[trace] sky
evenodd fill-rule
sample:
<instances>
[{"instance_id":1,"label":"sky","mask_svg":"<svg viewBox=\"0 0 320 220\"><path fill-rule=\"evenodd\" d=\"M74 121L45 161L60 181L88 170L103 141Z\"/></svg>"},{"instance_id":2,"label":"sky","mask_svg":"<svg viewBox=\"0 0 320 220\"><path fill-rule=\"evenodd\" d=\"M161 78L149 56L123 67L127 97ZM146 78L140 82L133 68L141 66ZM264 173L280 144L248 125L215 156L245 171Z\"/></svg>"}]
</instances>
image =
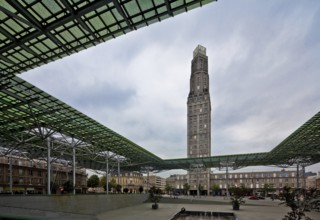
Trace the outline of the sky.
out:
<instances>
[{"instance_id":1,"label":"sky","mask_svg":"<svg viewBox=\"0 0 320 220\"><path fill-rule=\"evenodd\" d=\"M142 147L164 159L181 158L187 157L187 100L191 70L192 53L198 44L206 47L208 56L212 113L212 134L211 149L212 155L221 155L262 152L270 151L320 110L320 2L316 0L301 1L297 0L274 0L262 1L244 0L238 1L220 0L213 3L127 34L76 54L29 71L19 76L111 129L128 138ZM320 170L319 163L316 169Z\"/></svg>"}]
</instances>

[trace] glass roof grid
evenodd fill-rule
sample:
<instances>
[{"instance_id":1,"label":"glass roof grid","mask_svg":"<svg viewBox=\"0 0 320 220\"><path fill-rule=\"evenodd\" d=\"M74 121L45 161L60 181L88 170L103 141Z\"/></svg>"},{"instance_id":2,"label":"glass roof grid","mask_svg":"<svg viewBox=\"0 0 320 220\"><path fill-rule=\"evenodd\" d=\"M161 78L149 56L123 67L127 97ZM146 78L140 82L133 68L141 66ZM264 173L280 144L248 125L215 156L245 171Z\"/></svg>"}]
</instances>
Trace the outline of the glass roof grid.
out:
<instances>
[{"instance_id":1,"label":"glass roof grid","mask_svg":"<svg viewBox=\"0 0 320 220\"><path fill-rule=\"evenodd\" d=\"M25 28L22 26L20 22L13 19L7 19L6 21L2 22L1 26L6 30L12 35L17 36L15 35L19 35L24 32L25 32Z\"/></svg>"},{"instance_id":2,"label":"glass roof grid","mask_svg":"<svg viewBox=\"0 0 320 220\"><path fill-rule=\"evenodd\" d=\"M165 4L165 1L167 0L153 0L153 1L156 6Z\"/></svg>"},{"instance_id":3,"label":"glass roof grid","mask_svg":"<svg viewBox=\"0 0 320 220\"><path fill-rule=\"evenodd\" d=\"M151 9L155 6L154 3L154 1L148 1L142 0L138 0L137 3L141 11L143 11Z\"/></svg>"},{"instance_id":4,"label":"glass roof grid","mask_svg":"<svg viewBox=\"0 0 320 220\"><path fill-rule=\"evenodd\" d=\"M320 112L319 112L309 120L294 132L277 146L273 149L270 153L274 155L283 153L286 154L292 150L292 148L295 149L295 154L299 153L302 149L301 146L305 146L308 141L305 141L304 139L314 133L313 131L310 135L310 129L307 129L311 127L314 123L316 127L320 128L319 118L320 116ZM318 148L314 148L314 152L316 151L320 151L320 145ZM304 140L302 143L300 140ZM319 141L320 143L320 138Z\"/></svg>"},{"instance_id":5,"label":"glass roof grid","mask_svg":"<svg viewBox=\"0 0 320 220\"><path fill-rule=\"evenodd\" d=\"M62 6L59 4L62 4L58 1L44 1L42 2L47 9L53 14L59 14L57 13L62 11Z\"/></svg>"},{"instance_id":6,"label":"glass roof grid","mask_svg":"<svg viewBox=\"0 0 320 220\"><path fill-rule=\"evenodd\" d=\"M21 32L19 44L27 44L34 39L41 41L49 40L42 44L40 42L32 44L32 47L37 47L36 53L25 51L35 55L37 52L38 57L31 59L29 63L25 63L15 60L15 62L19 62L23 65L14 65L13 62L5 63L1 63L2 72L8 73L12 72L19 73L23 71L63 57L70 54L97 44L96 36L103 41L107 40L131 31L133 18L139 28L161 19L156 17L155 7L156 3L151 0L148 6L142 9L137 0L127 1L118 3L120 7L116 8L112 1L108 4L100 0L94 1L83 1L75 2L67 1L72 6L66 9L61 2L46 3L37 1L31 3L24 1L17 2L13 0L10 3L19 11L17 11L10 6L6 6L9 11L19 17L18 21L25 29ZM63 29L71 28L63 25L73 20L79 21L69 10L73 9L81 18L93 16L98 17L90 20L90 23L94 30L95 34L84 32L88 39L82 39L75 33L65 32L61 39L57 40L54 32L59 26ZM14 48L16 44L13 41L0 49L1 55L7 57L6 51L10 48ZM114 26L106 27L109 19L114 16L116 17ZM43 19L38 16L34 13L41 14L36 11L45 7ZM137 5L134 12L128 11L128 4ZM47 30L45 38L39 38L43 33L40 27L44 27ZM108 9L111 17L107 19L102 16ZM81 29L81 21L75 24ZM49 44L50 50L43 46ZM47 19L56 19L51 22ZM161 0L162 6L166 5ZM121 16L121 13L126 14L126 16ZM52 7L54 7L55 11L51 11ZM164 18L169 16L160 15ZM150 15L146 13L153 11ZM154 13L155 17L151 17ZM20 23L23 19L24 23ZM11 66L9 69L5 67ZM50 3L54 6L49 6ZM147 20L148 17L152 18ZM150 8L152 4L153 8Z\"/></svg>"},{"instance_id":7,"label":"glass roof grid","mask_svg":"<svg viewBox=\"0 0 320 220\"><path fill-rule=\"evenodd\" d=\"M37 2L37 3L32 6L33 7L28 8L28 10L33 16L37 18L38 21L42 23L45 20L52 15L51 14L50 10L48 10L48 8L43 5L42 2ZM42 12L40 13L37 12Z\"/></svg>"},{"instance_id":8,"label":"glass roof grid","mask_svg":"<svg viewBox=\"0 0 320 220\"><path fill-rule=\"evenodd\" d=\"M180 7L184 5L184 0L177 0L172 2L171 1L170 5L172 9L174 9L178 7Z\"/></svg>"},{"instance_id":9,"label":"glass roof grid","mask_svg":"<svg viewBox=\"0 0 320 220\"><path fill-rule=\"evenodd\" d=\"M131 17L141 12L141 11L136 0L132 0L134 1L130 1L126 3L125 2L123 6L122 6L128 16Z\"/></svg>"}]
</instances>

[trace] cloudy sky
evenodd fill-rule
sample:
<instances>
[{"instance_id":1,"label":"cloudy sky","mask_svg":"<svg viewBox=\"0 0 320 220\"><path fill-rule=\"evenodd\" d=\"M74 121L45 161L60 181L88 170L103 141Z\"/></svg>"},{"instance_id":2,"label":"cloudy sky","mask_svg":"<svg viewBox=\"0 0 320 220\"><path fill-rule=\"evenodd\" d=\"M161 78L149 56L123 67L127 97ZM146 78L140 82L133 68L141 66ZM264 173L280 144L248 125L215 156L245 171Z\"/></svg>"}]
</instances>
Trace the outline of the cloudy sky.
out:
<instances>
[{"instance_id":1,"label":"cloudy sky","mask_svg":"<svg viewBox=\"0 0 320 220\"><path fill-rule=\"evenodd\" d=\"M216 2L138 30L66 58L22 74L21 77L108 127L128 138L164 159L186 157L187 153L187 98L189 90L190 67L193 49L199 44L206 46L209 59L210 88L212 107L212 155L264 152L269 151L320 110L320 2L316 0L303 1L297 0L239 1L221 0Z\"/></svg>"}]
</instances>

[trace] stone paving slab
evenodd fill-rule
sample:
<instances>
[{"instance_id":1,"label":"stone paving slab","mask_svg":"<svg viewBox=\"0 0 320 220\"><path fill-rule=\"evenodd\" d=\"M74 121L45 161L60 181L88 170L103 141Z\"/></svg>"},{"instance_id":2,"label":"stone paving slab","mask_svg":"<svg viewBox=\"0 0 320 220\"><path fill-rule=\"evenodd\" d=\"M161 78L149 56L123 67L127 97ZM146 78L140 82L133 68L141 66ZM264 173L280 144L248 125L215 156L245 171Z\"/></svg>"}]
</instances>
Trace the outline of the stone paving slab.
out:
<instances>
[{"instance_id":1,"label":"stone paving slab","mask_svg":"<svg viewBox=\"0 0 320 220\"><path fill-rule=\"evenodd\" d=\"M190 211L199 211L222 212L234 212L239 220L273 220L282 219L289 210L289 208L282 205L279 205L280 201L263 200L255 201L247 200L245 205L241 206L239 211L233 211L230 202L222 197L215 198L211 197L195 198L185 198L173 199L171 203L166 200L166 203L159 203L159 210L151 210L151 203L146 203L117 210L114 210L98 215L96 219L103 220L109 219L126 220L168 220L170 219L183 208ZM320 212L313 212L306 214L314 220L320 219ZM212 204L196 204L198 200L212 201Z\"/></svg>"}]
</instances>

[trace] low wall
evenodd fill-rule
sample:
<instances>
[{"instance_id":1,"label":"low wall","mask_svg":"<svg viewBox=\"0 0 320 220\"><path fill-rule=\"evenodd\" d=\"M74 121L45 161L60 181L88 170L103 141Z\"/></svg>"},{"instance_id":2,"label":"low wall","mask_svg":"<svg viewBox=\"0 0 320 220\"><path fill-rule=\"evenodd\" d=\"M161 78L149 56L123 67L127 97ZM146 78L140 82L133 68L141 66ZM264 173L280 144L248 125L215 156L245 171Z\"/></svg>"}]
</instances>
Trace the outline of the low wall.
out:
<instances>
[{"instance_id":1,"label":"low wall","mask_svg":"<svg viewBox=\"0 0 320 220\"><path fill-rule=\"evenodd\" d=\"M3 216L3 210L7 210L9 214L12 214L12 210L24 210L23 213L24 215L27 209L31 213L37 210L41 211L45 211L55 213L65 213L83 215L94 216L100 213L106 212L112 210L135 205L143 203L147 199L148 195L146 194L92 194L88 195L75 195L77 196L69 195L33 196L0 196L0 208Z\"/></svg>"}]
</instances>

